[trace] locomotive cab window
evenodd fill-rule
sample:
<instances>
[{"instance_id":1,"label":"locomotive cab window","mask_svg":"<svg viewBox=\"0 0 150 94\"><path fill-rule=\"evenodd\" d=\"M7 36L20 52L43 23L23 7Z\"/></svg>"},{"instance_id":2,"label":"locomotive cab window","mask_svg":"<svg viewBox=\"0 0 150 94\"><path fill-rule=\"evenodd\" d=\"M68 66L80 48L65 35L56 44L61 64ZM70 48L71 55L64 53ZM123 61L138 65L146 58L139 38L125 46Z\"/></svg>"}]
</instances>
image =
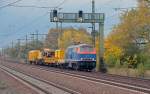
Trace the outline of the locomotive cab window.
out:
<instances>
[{"instance_id":1,"label":"locomotive cab window","mask_svg":"<svg viewBox=\"0 0 150 94\"><path fill-rule=\"evenodd\" d=\"M91 46L83 46L81 47L80 48L80 52L85 52L83 51L91 52L95 49Z\"/></svg>"}]
</instances>

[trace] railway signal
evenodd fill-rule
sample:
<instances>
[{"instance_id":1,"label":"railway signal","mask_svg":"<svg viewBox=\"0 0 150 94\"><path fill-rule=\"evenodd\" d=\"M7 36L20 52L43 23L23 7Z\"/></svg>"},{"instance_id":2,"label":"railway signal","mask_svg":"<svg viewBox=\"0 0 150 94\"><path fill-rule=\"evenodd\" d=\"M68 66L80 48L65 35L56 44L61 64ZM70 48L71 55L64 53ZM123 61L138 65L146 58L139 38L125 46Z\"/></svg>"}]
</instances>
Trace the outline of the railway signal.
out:
<instances>
[{"instance_id":1,"label":"railway signal","mask_svg":"<svg viewBox=\"0 0 150 94\"><path fill-rule=\"evenodd\" d=\"M83 11L80 10L79 13L79 18L82 18L83 16Z\"/></svg>"},{"instance_id":2,"label":"railway signal","mask_svg":"<svg viewBox=\"0 0 150 94\"><path fill-rule=\"evenodd\" d=\"M78 21L81 22L83 21L83 11L80 10L78 14Z\"/></svg>"},{"instance_id":3,"label":"railway signal","mask_svg":"<svg viewBox=\"0 0 150 94\"><path fill-rule=\"evenodd\" d=\"M50 21L53 22L59 23L57 22L64 23L94 23L92 24L98 23L99 25L99 37L98 35L99 42L99 46L97 52L96 67L96 71L106 72L107 71L104 61L104 57L103 59L104 55L104 26L105 14L103 13L83 13L83 11L79 11L79 13L59 13L54 10L54 11L50 13ZM79 19L80 17L80 21Z\"/></svg>"},{"instance_id":4,"label":"railway signal","mask_svg":"<svg viewBox=\"0 0 150 94\"><path fill-rule=\"evenodd\" d=\"M57 10L53 10L53 14L54 20L55 21L57 22L58 18L57 20Z\"/></svg>"}]
</instances>

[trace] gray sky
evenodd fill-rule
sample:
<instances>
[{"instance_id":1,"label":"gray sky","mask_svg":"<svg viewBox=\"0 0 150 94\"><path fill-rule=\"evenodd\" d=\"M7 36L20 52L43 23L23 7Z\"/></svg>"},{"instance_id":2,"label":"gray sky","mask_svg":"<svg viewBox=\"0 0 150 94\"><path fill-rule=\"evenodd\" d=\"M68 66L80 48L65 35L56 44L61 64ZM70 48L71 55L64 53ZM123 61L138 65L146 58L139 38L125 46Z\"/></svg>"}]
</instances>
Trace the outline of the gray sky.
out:
<instances>
[{"instance_id":1,"label":"gray sky","mask_svg":"<svg viewBox=\"0 0 150 94\"><path fill-rule=\"evenodd\" d=\"M5 5L18 0L0 0L0 47L4 47L5 46L10 45L11 41L16 41L16 39L21 38L25 38L25 35L28 34L28 35L35 32L37 30L41 33L47 33L49 29L50 28L54 28L55 26L55 24L54 23L50 23L49 18L49 13L51 9L31 8L24 7L24 8L8 6L10 7L4 7ZM102 12L106 14L105 27L105 36L106 36L111 32L111 28L116 24L119 23L119 17L122 12L120 11L115 11L114 8L125 8L138 6L136 0L95 0L96 4L96 12ZM62 8L61 12L79 12L77 11L82 10L86 13L87 12L91 12L91 0L65 0L65 2L61 5L60 5L64 0L23 0L19 2L14 5L30 6L34 6L51 7L55 7L59 5L61 6L58 7ZM63 27L69 27L71 26L76 28L80 26L86 28L92 25L90 24L63 24ZM89 29L88 29L89 31L91 30Z\"/></svg>"}]
</instances>

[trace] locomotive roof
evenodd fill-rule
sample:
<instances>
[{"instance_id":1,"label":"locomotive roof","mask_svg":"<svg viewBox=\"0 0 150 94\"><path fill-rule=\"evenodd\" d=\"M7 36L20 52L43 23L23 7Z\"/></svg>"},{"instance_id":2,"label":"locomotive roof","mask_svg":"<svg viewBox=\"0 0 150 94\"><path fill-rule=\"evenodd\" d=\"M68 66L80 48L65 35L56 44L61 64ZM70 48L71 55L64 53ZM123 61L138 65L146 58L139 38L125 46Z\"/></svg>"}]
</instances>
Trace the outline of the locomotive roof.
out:
<instances>
[{"instance_id":1,"label":"locomotive roof","mask_svg":"<svg viewBox=\"0 0 150 94\"><path fill-rule=\"evenodd\" d=\"M68 48L72 48L84 46L92 46L88 44L80 44L78 45L73 45L68 47Z\"/></svg>"}]
</instances>

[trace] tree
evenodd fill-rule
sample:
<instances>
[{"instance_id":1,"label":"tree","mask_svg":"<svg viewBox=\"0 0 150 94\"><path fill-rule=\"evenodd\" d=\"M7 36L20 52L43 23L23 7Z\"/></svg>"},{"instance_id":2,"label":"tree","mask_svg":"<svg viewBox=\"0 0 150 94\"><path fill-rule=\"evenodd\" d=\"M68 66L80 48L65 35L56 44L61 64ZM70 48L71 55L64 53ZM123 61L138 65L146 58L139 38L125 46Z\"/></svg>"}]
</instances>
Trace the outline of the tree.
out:
<instances>
[{"instance_id":1,"label":"tree","mask_svg":"<svg viewBox=\"0 0 150 94\"><path fill-rule=\"evenodd\" d=\"M113 67L117 61L121 61L120 60L123 55L123 49L117 46L112 44L109 39L106 39L105 42L105 50L104 57L106 61L106 62L109 66Z\"/></svg>"},{"instance_id":2,"label":"tree","mask_svg":"<svg viewBox=\"0 0 150 94\"><path fill-rule=\"evenodd\" d=\"M71 28L66 28L68 29L64 29L62 34L61 35L58 40L60 40L58 42L59 48L64 49L65 49L69 46L77 43L81 43L92 44L91 38L92 39L90 34L84 29L79 29L79 30Z\"/></svg>"},{"instance_id":3,"label":"tree","mask_svg":"<svg viewBox=\"0 0 150 94\"><path fill-rule=\"evenodd\" d=\"M44 43L44 47L53 49L57 49L58 47L58 42L59 30L55 29L50 29L47 36L46 35L46 39Z\"/></svg>"},{"instance_id":4,"label":"tree","mask_svg":"<svg viewBox=\"0 0 150 94\"><path fill-rule=\"evenodd\" d=\"M139 54L144 53L145 53L149 52L150 36L150 13L149 2L148 2L145 0L138 0L139 4L138 5L139 7L135 9L131 9L131 10L124 13L120 18L121 22L116 26L114 28L112 32L107 38L111 44L123 50L124 55L122 56L125 57L130 57L128 56L134 57L135 55L139 56ZM135 60L139 63L141 62L139 60Z\"/></svg>"}]
</instances>

